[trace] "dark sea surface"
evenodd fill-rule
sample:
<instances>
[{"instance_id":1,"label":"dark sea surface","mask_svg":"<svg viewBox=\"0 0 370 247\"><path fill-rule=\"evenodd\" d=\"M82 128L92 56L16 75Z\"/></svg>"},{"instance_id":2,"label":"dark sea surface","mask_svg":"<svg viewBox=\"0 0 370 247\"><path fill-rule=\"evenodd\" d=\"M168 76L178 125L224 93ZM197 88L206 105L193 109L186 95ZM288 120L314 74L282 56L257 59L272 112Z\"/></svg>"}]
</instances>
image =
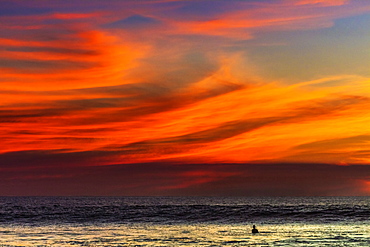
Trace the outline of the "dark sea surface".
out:
<instances>
[{"instance_id":1,"label":"dark sea surface","mask_svg":"<svg viewBox=\"0 0 370 247\"><path fill-rule=\"evenodd\" d=\"M166 246L339 246L370 246L370 197L205 197L0 197L0 246ZM259 235L251 234L250 230L254 223L260 231Z\"/></svg>"}]
</instances>

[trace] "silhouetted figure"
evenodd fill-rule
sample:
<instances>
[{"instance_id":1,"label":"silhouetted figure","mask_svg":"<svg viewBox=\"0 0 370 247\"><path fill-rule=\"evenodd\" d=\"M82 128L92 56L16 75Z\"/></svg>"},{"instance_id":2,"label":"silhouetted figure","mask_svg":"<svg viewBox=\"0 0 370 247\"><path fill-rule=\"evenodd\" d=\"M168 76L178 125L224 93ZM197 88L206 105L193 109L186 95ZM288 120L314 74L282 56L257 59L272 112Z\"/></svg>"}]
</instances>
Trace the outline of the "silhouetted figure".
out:
<instances>
[{"instance_id":1,"label":"silhouetted figure","mask_svg":"<svg viewBox=\"0 0 370 247\"><path fill-rule=\"evenodd\" d=\"M258 233L259 232L258 229L257 230L255 225L253 225L252 233Z\"/></svg>"}]
</instances>

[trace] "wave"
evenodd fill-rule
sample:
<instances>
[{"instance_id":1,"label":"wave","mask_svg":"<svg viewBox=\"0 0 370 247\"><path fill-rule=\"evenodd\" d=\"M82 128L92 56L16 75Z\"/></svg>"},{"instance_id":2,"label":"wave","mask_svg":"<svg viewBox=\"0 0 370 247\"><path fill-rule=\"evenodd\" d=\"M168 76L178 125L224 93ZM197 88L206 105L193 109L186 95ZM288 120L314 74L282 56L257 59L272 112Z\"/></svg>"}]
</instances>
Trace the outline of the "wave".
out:
<instances>
[{"instance_id":1,"label":"wave","mask_svg":"<svg viewBox=\"0 0 370 247\"><path fill-rule=\"evenodd\" d=\"M1 197L0 202L0 224L26 224L77 223L141 223L164 224L218 223L233 224L255 222L272 223L270 224L293 222L310 223L347 222L353 221L360 222L367 222L370 218L370 201L368 197L324 198L309 197L305 198L211 198L205 197L197 198L175 197L141 197L62 197Z\"/></svg>"}]
</instances>

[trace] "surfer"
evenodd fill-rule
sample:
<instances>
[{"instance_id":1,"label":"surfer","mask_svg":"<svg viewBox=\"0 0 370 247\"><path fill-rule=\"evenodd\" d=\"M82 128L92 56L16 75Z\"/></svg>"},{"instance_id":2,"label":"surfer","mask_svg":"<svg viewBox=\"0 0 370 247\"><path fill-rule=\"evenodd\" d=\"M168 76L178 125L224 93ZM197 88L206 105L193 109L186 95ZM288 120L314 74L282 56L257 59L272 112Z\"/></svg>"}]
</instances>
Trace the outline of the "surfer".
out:
<instances>
[{"instance_id":1,"label":"surfer","mask_svg":"<svg viewBox=\"0 0 370 247\"><path fill-rule=\"evenodd\" d=\"M258 233L259 232L258 229L257 230L255 225L253 225L252 233Z\"/></svg>"}]
</instances>

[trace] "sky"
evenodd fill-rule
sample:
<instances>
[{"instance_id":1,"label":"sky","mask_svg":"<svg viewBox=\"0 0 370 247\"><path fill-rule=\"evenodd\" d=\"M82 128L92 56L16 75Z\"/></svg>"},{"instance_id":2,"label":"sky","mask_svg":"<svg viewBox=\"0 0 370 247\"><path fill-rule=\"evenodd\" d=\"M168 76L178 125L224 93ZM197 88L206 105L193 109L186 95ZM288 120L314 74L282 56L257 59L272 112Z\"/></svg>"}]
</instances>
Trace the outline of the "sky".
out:
<instances>
[{"instance_id":1,"label":"sky","mask_svg":"<svg viewBox=\"0 0 370 247\"><path fill-rule=\"evenodd\" d=\"M356 196L370 196L370 0L166 0L44 1L0 0L0 195L5 196Z\"/></svg>"}]
</instances>

